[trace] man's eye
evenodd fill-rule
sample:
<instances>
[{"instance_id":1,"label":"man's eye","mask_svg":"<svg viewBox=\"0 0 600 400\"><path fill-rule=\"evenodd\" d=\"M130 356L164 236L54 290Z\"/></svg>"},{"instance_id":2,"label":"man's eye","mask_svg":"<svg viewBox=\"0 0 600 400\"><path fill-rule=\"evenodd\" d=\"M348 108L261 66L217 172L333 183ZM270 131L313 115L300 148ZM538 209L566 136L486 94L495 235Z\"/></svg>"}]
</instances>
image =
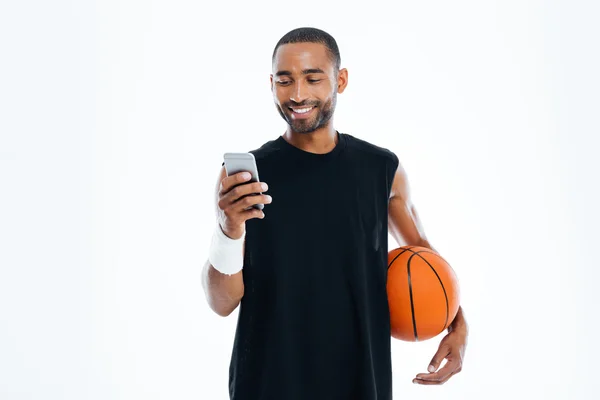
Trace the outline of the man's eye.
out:
<instances>
[{"instance_id":1,"label":"man's eye","mask_svg":"<svg viewBox=\"0 0 600 400\"><path fill-rule=\"evenodd\" d=\"M309 79L308 81L311 83L316 83L322 81L319 79Z\"/></svg>"},{"instance_id":2,"label":"man's eye","mask_svg":"<svg viewBox=\"0 0 600 400\"><path fill-rule=\"evenodd\" d=\"M290 83L290 81L281 81L277 82L281 85L285 85L284 86Z\"/></svg>"}]
</instances>

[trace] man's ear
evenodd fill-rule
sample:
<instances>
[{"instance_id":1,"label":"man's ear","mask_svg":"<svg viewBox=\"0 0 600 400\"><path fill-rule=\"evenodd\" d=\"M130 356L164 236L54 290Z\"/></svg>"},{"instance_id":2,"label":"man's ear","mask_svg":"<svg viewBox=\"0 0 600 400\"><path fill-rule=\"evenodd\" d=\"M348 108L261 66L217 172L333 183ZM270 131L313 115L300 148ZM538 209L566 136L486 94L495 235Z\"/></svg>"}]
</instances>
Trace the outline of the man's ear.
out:
<instances>
[{"instance_id":1,"label":"man's ear","mask_svg":"<svg viewBox=\"0 0 600 400\"><path fill-rule=\"evenodd\" d=\"M338 85L337 92L339 93L343 93L348 83L348 70L345 68L343 68L339 70L338 74L337 85Z\"/></svg>"}]
</instances>

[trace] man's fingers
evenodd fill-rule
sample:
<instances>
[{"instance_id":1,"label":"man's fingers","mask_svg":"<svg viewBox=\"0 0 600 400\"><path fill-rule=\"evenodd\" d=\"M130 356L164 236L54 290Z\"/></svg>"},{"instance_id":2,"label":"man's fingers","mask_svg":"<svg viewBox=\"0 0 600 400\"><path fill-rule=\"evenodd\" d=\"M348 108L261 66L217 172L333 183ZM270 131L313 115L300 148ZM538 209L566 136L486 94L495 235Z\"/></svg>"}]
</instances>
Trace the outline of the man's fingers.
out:
<instances>
[{"instance_id":1,"label":"man's fingers","mask_svg":"<svg viewBox=\"0 0 600 400\"><path fill-rule=\"evenodd\" d=\"M413 383L424 385L439 385L443 384L448 381L450 377L451 377L455 374L451 373L442 380L429 380L414 378Z\"/></svg>"},{"instance_id":2,"label":"man's fingers","mask_svg":"<svg viewBox=\"0 0 600 400\"><path fill-rule=\"evenodd\" d=\"M416 375L417 380L418 379L430 381L438 381L442 380L447 376L451 374L455 370L455 366L448 362L445 366L440 369L436 372L432 373L421 373Z\"/></svg>"},{"instance_id":3,"label":"man's fingers","mask_svg":"<svg viewBox=\"0 0 600 400\"><path fill-rule=\"evenodd\" d=\"M230 217L229 219L230 223L234 225L234 226L245 225L245 221L256 218L261 219L265 218L265 213L261 210L257 208L253 207L248 208L240 211L235 212L235 217Z\"/></svg>"},{"instance_id":4,"label":"man's fingers","mask_svg":"<svg viewBox=\"0 0 600 400\"><path fill-rule=\"evenodd\" d=\"M241 211L245 210L249 207L253 206L257 204L269 204L273 201L270 195L250 194L241 198L232 204L232 208L237 211Z\"/></svg>"},{"instance_id":5,"label":"man's fingers","mask_svg":"<svg viewBox=\"0 0 600 400\"><path fill-rule=\"evenodd\" d=\"M249 183L241 184L232 188L226 192L221 192L220 195L219 208L224 209L228 206L241 201L245 198L249 196L255 196L269 189L265 182L253 182ZM257 204L256 202L251 204L246 204L246 207L253 204ZM266 198L262 198L261 201L266 201Z\"/></svg>"},{"instance_id":6,"label":"man's fingers","mask_svg":"<svg viewBox=\"0 0 600 400\"><path fill-rule=\"evenodd\" d=\"M221 195L222 195L230 191L234 186L247 182L251 179L251 174L248 172L238 172L240 173L233 174L224 178L221 182L219 191Z\"/></svg>"},{"instance_id":7,"label":"man's fingers","mask_svg":"<svg viewBox=\"0 0 600 400\"><path fill-rule=\"evenodd\" d=\"M245 217L246 220L256 218L263 219L265 216L264 212L261 210L254 208L250 208L252 209L246 210L244 211Z\"/></svg>"},{"instance_id":8,"label":"man's fingers","mask_svg":"<svg viewBox=\"0 0 600 400\"><path fill-rule=\"evenodd\" d=\"M427 384L440 384L445 382L454 374L460 371L460 364L458 360L453 360L447 362L444 366L436 372L432 373L423 373L417 374L415 380L412 381L416 383Z\"/></svg>"},{"instance_id":9,"label":"man's fingers","mask_svg":"<svg viewBox=\"0 0 600 400\"><path fill-rule=\"evenodd\" d=\"M439 367L442 361L449 355L450 349L448 346L442 344L438 349L436 353L433 357L428 367L428 371L431 373L436 372Z\"/></svg>"}]
</instances>

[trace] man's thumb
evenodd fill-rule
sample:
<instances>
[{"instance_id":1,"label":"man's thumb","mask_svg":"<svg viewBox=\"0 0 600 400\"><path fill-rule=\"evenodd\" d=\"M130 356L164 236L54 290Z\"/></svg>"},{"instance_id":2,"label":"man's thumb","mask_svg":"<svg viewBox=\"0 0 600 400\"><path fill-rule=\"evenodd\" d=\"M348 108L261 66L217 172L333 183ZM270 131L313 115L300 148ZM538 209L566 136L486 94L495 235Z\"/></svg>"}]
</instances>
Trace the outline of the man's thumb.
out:
<instances>
[{"instance_id":1,"label":"man's thumb","mask_svg":"<svg viewBox=\"0 0 600 400\"><path fill-rule=\"evenodd\" d=\"M448 347L444 346L440 346L440 347L432 359L428 368L428 371L431 373L436 372L439 367L441 363L449 353Z\"/></svg>"}]
</instances>

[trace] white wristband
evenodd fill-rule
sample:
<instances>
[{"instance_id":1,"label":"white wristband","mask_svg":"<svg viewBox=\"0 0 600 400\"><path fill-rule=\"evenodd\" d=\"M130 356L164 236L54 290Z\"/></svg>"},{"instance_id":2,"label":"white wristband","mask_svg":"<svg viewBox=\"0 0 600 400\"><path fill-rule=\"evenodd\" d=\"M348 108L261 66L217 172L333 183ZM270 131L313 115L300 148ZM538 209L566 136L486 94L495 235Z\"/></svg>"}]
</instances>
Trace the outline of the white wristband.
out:
<instances>
[{"instance_id":1,"label":"white wristband","mask_svg":"<svg viewBox=\"0 0 600 400\"><path fill-rule=\"evenodd\" d=\"M209 261L214 268L220 272L227 275L232 275L242 270L243 266L243 248L245 236L245 232L240 239L231 239L223 233L221 226L218 222L212 238L209 254Z\"/></svg>"}]
</instances>

